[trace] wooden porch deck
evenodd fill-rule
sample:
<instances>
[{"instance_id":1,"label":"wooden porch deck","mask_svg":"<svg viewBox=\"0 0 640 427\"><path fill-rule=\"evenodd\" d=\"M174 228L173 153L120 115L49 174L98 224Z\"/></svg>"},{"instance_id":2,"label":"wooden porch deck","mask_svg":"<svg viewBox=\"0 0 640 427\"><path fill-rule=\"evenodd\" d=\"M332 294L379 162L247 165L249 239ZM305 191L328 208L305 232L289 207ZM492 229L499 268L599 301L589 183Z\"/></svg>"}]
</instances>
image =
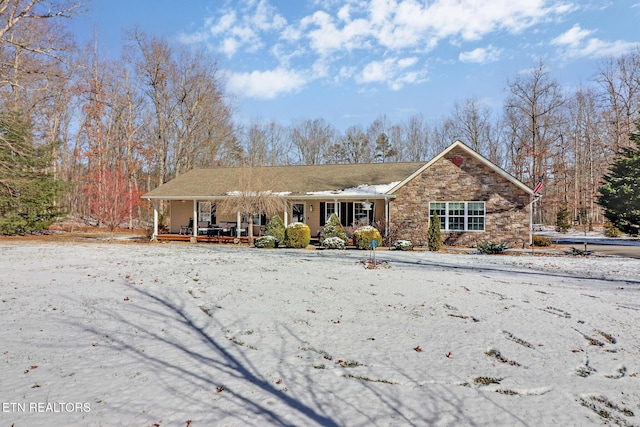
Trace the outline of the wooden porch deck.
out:
<instances>
[{"instance_id":1,"label":"wooden porch deck","mask_svg":"<svg viewBox=\"0 0 640 427\"><path fill-rule=\"evenodd\" d=\"M241 236L240 238L229 236L213 236L199 235L195 238L197 243L207 243L230 244L248 244L248 236ZM159 241L190 242L193 236L189 235L173 234L158 234L157 239ZM310 244L318 244L318 237L312 237ZM260 236L254 236L254 240L258 238Z\"/></svg>"},{"instance_id":2,"label":"wooden porch deck","mask_svg":"<svg viewBox=\"0 0 640 427\"><path fill-rule=\"evenodd\" d=\"M213 236L199 235L195 238L197 243L241 243L248 244L248 236L243 236L239 238L230 236ZM174 234L158 234L157 239L159 241L166 241L187 242L191 242L192 235Z\"/></svg>"}]
</instances>

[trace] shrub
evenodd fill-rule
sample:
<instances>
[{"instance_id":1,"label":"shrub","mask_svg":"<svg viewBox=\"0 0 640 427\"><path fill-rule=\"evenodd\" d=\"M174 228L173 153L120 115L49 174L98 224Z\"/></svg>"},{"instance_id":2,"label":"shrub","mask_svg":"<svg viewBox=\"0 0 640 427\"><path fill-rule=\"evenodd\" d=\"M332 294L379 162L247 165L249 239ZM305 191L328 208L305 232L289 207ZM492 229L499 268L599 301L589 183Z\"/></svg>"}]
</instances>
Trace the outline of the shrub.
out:
<instances>
[{"instance_id":1,"label":"shrub","mask_svg":"<svg viewBox=\"0 0 640 427\"><path fill-rule=\"evenodd\" d=\"M324 244L324 240L335 237L339 238L344 241L345 247L348 242L348 237L342 225L338 216L334 212L329 218L321 232L319 236L319 240L320 244L326 247Z\"/></svg>"},{"instance_id":2,"label":"shrub","mask_svg":"<svg viewBox=\"0 0 640 427\"><path fill-rule=\"evenodd\" d=\"M551 245L551 239L547 237L534 235L533 238L533 245L542 247Z\"/></svg>"},{"instance_id":3,"label":"shrub","mask_svg":"<svg viewBox=\"0 0 640 427\"><path fill-rule=\"evenodd\" d=\"M433 217L429 224L427 240L428 247L430 251L439 251L442 246L442 240L440 226L440 221L438 215L434 211Z\"/></svg>"},{"instance_id":4,"label":"shrub","mask_svg":"<svg viewBox=\"0 0 640 427\"><path fill-rule=\"evenodd\" d=\"M260 237L256 239L254 244L256 248L275 248L277 243L276 242L277 239L273 236L268 235L270 236L265 235Z\"/></svg>"},{"instance_id":5,"label":"shrub","mask_svg":"<svg viewBox=\"0 0 640 427\"><path fill-rule=\"evenodd\" d=\"M506 242L499 244L492 242L477 243L477 248L481 253L486 254L500 254L505 252L508 247Z\"/></svg>"},{"instance_id":6,"label":"shrub","mask_svg":"<svg viewBox=\"0 0 640 427\"><path fill-rule=\"evenodd\" d=\"M266 226L264 234L266 236L272 236L280 242L284 241L285 235L285 227L283 221L278 215L274 215L270 220Z\"/></svg>"},{"instance_id":7,"label":"shrub","mask_svg":"<svg viewBox=\"0 0 640 427\"><path fill-rule=\"evenodd\" d=\"M614 225L609 221L606 221L604 227L604 235L611 238L620 237L623 233Z\"/></svg>"},{"instance_id":8,"label":"shrub","mask_svg":"<svg viewBox=\"0 0 640 427\"><path fill-rule=\"evenodd\" d=\"M284 242L287 247L292 248L304 248L309 245L310 241L310 228L306 224L298 222L287 225L285 232L285 237Z\"/></svg>"},{"instance_id":9,"label":"shrub","mask_svg":"<svg viewBox=\"0 0 640 427\"><path fill-rule=\"evenodd\" d=\"M393 245L396 250L409 251L413 250L413 245L410 241L406 240L399 240L395 242L394 241Z\"/></svg>"},{"instance_id":10,"label":"shrub","mask_svg":"<svg viewBox=\"0 0 640 427\"><path fill-rule=\"evenodd\" d=\"M571 217L571 213L566 205L561 209L559 210L556 216L556 232L566 233L571 227L571 223L570 219Z\"/></svg>"},{"instance_id":11,"label":"shrub","mask_svg":"<svg viewBox=\"0 0 640 427\"><path fill-rule=\"evenodd\" d=\"M345 249L346 245L345 240L339 237L327 237L329 238L324 239L322 243L322 246L328 249Z\"/></svg>"},{"instance_id":12,"label":"shrub","mask_svg":"<svg viewBox=\"0 0 640 427\"><path fill-rule=\"evenodd\" d=\"M372 240L376 240L379 247L382 243L382 237L379 231L375 228L371 226L362 226L354 231L354 242L355 246L359 249L370 249Z\"/></svg>"}]
</instances>

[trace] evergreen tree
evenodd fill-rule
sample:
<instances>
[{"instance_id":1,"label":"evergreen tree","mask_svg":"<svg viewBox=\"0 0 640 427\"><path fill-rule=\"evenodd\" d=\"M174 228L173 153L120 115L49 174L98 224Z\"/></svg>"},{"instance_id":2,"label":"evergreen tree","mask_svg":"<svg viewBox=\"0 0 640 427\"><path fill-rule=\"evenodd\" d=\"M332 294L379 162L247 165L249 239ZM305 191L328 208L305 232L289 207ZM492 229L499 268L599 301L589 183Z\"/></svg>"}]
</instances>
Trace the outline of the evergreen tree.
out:
<instances>
[{"instance_id":1,"label":"evergreen tree","mask_svg":"<svg viewBox=\"0 0 640 427\"><path fill-rule=\"evenodd\" d=\"M62 189L62 183L54 179L53 175L47 172L52 158L52 149L48 146L34 147L32 140L32 133L29 123L16 113L1 113L0 118L0 234L15 234L45 229L62 214L57 202Z\"/></svg>"},{"instance_id":2,"label":"evergreen tree","mask_svg":"<svg viewBox=\"0 0 640 427\"><path fill-rule=\"evenodd\" d=\"M341 223L339 218L334 212L329 218L321 232L319 238L320 244L323 244L326 239L333 237L337 237L341 239L345 242L345 245L348 244L348 237Z\"/></svg>"},{"instance_id":3,"label":"evergreen tree","mask_svg":"<svg viewBox=\"0 0 640 427\"><path fill-rule=\"evenodd\" d=\"M278 240L278 241L283 242L285 237L285 230L286 228L282 220L279 215L274 215L270 220L266 226L264 234L267 236L271 236Z\"/></svg>"},{"instance_id":4,"label":"evergreen tree","mask_svg":"<svg viewBox=\"0 0 640 427\"><path fill-rule=\"evenodd\" d=\"M604 208L604 215L615 227L624 232L636 236L640 230L640 133L633 133L630 138L636 145L635 149L630 147L622 149L612 165L608 174L604 175L604 182L600 189L601 194L598 199L598 203ZM640 123L636 126L640 132Z\"/></svg>"},{"instance_id":5,"label":"evergreen tree","mask_svg":"<svg viewBox=\"0 0 640 427\"><path fill-rule=\"evenodd\" d=\"M434 212L429 224L428 233L428 247L430 251L439 251L442 246L442 240L440 226L440 220L438 215Z\"/></svg>"},{"instance_id":6,"label":"evergreen tree","mask_svg":"<svg viewBox=\"0 0 640 427\"><path fill-rule=\"evenodd\" d=\"M384 163L387 159L392 157L396 155L396 151L393 148L389 140L389 138L385 133L381 133L376 140L376 152L375 156L377 161Z\"/></svg>"}]
</instances>

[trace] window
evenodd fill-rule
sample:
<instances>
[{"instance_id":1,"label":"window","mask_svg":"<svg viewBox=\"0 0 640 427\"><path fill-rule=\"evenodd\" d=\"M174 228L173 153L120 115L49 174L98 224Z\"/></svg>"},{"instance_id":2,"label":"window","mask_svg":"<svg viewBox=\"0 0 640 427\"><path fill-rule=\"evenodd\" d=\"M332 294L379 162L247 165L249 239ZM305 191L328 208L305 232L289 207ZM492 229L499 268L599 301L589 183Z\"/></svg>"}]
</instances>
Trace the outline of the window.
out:
<instances>
[{"instance_id":1,"label":"window","mask_svg":"<svg viewBox=\"0 0 640 427\"><path fill-rule=\"evenodd\" d=\"M485 231L485 202L430 202L429 210L430 212L430 219L433 218L433 214L436 212L440 220L440 228L444 231Z\"/></svg>"},{"instance_id":2,"label":"window","mask_svg":"<svg viewBox=\"0 0 640 427\"><path fill-rule=\"evenodd\" d=\"M203 222L216 223L216 204L211 202L198 202L198 221Z\"/></svg>"}]
</instances>

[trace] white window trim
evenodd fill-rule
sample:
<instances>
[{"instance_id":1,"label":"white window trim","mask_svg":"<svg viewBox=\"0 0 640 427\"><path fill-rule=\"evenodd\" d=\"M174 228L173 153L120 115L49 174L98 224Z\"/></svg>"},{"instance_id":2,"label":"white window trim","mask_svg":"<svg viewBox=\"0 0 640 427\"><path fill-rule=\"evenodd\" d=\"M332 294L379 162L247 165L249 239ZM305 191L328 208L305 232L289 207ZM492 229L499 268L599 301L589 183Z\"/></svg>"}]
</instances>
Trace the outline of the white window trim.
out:
<instances>
[{"instance_id":1,"label":"white window trim","mask_svg":"<svg viewBox=\"0 0 640 427\"><path fill-rule=\"evenodd\" d=\"M441 231L452 232L486 232L486 201L434 201L429 203L429 220L432 221L432 204L436 203L445 204L445 212L444 217L440 216L440 219L444 219L444 228L441 228ZM464 203L464 226L462 230L449 230L449 203ZM481 203L483 207L483 211L482 215L469 215L468 205L471 203ZM469 229L469 217L475 218L478 217L483 217L483 229Z\"/></svg>"}]
</instances>

